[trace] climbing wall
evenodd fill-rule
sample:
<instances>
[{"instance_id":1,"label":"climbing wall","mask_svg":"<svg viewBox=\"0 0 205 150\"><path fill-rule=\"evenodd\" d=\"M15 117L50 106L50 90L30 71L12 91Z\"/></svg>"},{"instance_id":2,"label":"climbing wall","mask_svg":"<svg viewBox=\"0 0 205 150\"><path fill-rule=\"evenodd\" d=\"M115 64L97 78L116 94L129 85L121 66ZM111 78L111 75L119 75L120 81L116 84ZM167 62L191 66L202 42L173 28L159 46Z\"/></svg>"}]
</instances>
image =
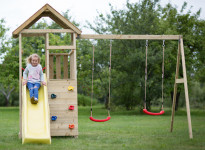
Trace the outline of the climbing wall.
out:
<instances>
[{"instance_id":1,"label":"climbing wall","mask_svg":"<svg viewBox=\"0 0 205 150\"><path fill-rule=\"evenodd\" d=\"M48 93L49 99L50 113L51 121L50 119L51 136L78 136L78 117L77 98L77 82L76 80L68 79L53 79L55 80L50 79L48 82ZM70 88L71 85L73 88L73 90L68 91L68 87ZM51 94L52 96L53 98L51 98Z\"/></svg>"}]
</instances>

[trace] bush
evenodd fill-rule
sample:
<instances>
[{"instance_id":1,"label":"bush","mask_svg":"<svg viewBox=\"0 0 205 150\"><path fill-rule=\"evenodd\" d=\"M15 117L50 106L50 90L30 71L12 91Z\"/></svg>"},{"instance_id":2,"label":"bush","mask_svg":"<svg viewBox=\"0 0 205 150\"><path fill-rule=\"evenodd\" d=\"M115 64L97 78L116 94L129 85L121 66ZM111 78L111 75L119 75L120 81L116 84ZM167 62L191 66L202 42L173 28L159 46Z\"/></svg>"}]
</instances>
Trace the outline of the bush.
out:
<instances>
[{"instance_id":1,"label":"bush","mask_svg":"<svg viewBox=\"0 0 205 150\"><path fill-rule=\"evenodd\" d=\"M81 106L90 106L91 104L91 97L79 94L78 95L78 105ZM96 105L97 103L97 99L93 99L92 104L92 105Z\"/></svg>"}]
</instances>

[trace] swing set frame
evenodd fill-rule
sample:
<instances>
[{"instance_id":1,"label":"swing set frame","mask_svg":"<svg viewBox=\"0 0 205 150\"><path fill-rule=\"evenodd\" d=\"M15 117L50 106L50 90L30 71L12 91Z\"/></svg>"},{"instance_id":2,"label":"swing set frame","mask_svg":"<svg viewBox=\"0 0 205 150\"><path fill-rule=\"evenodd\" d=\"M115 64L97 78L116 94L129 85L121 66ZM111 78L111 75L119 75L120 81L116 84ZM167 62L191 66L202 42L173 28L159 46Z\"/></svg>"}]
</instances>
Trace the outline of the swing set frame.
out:
<instances>
[{"instance_id":1,"label":"swing set frame","mask_svg":"<svg viewBox=\"0 0 205 150\"><path fill-rule=\"evenodd\" d=\"M183 43L183 39L182 35L104 35L86 34L81 34L76 38L81 39L107 39L112 40L116 39L123 40L177 40L178 42L177 58L176 67L175 79L174 88L173 102L172 106L171 123L170 132L173 132L174 117L175 113L176 97L177 89L177 85L180 84L184 83L185 98L186 104L186 108L188 124L189 134L189 138L191 139L193 138L192 129L191 119L190 108L188 90L187 77L185 61L184 47ZM179 72L180 62L180 58L183 72L183 78L179 78Z\"/></svg>"}]
</instances>

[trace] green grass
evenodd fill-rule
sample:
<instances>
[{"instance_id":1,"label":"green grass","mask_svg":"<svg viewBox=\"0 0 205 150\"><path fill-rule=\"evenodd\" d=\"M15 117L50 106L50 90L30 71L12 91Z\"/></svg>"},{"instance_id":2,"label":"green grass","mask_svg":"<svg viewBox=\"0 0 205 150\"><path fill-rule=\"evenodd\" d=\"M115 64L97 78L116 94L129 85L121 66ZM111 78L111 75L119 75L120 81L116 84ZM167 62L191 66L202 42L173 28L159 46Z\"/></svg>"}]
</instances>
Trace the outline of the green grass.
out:
<instances>
[{"instance_id":1,"label":"green grass","mask_svg":"<svg viewBox=\"0 0 205 150\"><path fill-rule=\"evenodd\" d=\"M111 113L111 120L107 122L101 123L92 122L88 119L90 114L90 107L79 107L79 137L75 139L70 137L52 137L52 145L36 144L28 144L22 145L20 139L18 139L19 118L18 116L19 112L18 108L6 108L0 107L0 149L5 150L16 150L21 149L30 150L65 150L69 149L74 150L94 150L103 149L110 150L114 149L123 150L134 150L138 149L147 150L200 150L205 149L205 110L191 110L193 133L194 138L191 141L189 138L186 112L183 108L177 112L176 111L173 134L169 132L170 129L171 109L166 109L166 114L162 116L150 116L140 113L139 110L130 111L126 111L122 109L113 111ZM106 118L107 112L99 106L95 106L93 111L95 112L94 117L99 118Z\"/></svg>"}]
</instances>

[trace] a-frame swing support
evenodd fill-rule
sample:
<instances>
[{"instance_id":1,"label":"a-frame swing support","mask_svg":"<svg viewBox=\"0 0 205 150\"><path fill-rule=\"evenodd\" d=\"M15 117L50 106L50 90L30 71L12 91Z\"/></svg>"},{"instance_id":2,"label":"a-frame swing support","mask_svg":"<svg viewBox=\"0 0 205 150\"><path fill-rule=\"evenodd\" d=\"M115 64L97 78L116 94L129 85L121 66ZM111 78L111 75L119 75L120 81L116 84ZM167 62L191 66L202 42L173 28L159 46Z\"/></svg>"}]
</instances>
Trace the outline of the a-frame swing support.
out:
<instances>
[{"instance_id":1,"label":"a-frame swing support","mask_svg":"<svg viewBox=\"0 0 205 150\"><path fill-rule=\"evenodd\" d=\"M185 57L184 52L183 37L180 35L90 35L82 34L77 37L80 39L115 39L138 40L178 40L178 50L177 57L176 70L174 87L174 91L172 108L171 123L171 128L170 130L172 133L173 129L174 118L175 112L176 98L177 88L177 84L184 83L185 98L186 104L187 117L188 121L189 134L189 138L191 139L193 138L192 129L191 119L190 108L188 91L187 76L186 72ZM183 78L179 79L179 77L178 79L179 73L180 57L182 60Z\"/></svg>"},{"instance_id":2,"label":"a-frame swing support","mask_svg":"<svg viewBox=\"0 0 205 150\"><path fill-rule=\"evenodd\" d=\"M190 140L191 139L193 138L192 130L191 119L190 109L189 98L188 91L187 76L186 72L185 57L184 52L183 39L180 35L180 37L178 45L177 61L176 68L175 80L174 89L173 101L172 108L171 125L170 131L172 132L173 130L174 116L175 112L176 98L177 88L177 84L184 83L185 98L186 102L186 107L188 123L189 133ZM184 78L180 79L178 78L179 74L180 56L182 60L183 77Z\"/></svg>"}]
</instances>

